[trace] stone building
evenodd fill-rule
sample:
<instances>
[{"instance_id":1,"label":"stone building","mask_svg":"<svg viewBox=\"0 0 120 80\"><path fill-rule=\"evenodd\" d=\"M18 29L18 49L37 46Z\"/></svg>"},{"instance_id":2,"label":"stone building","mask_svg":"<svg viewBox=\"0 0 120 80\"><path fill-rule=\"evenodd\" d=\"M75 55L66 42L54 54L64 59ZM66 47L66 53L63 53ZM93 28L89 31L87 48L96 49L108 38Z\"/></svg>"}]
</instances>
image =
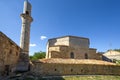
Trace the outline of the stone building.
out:
<instances>
[{"instance_id":1,"label":"stone building","mask_svg":"<svg viewBox=\"0 0 120 80\"><path fill-rule=\"evenodd\" d=\"M22 72L30 70L29 69L29 50L30 34L30 27L31 23L33 20L33 18L31 16L31 10L32 6L31 5L28 1L29 0L25 0L24 2L24 6L23 13L20 15L22 20L22 27L21 32L20 43L20 47L14 42L4 34L1 31L0 34L0 73L4 72L5 75L5 72L8 76L11 71L14 72L12 71L17 72L15 71L19 72L18 71Z\"/></svg>"},{"instance_id":2,"label":"stone building","mask_svg":"<svg viewBox=\"0 0 120 80\"><path fill-rule=\"evenodd\" d=\"M96 53L96 49L92 48L89 48L90 42L88 38L81 37L71 36L62 36L64 37L60 37L51 39L48 40L47 47L46 58L66 58L81 59L95 59L100 60L102 59L102 55L98 53Z\"/></svg>"},{"instance_id":3,"label":"stone building","mask_svg":"<svg viewBox=\"0 0 120 80\"><path fill-rule=\"evenodd\" d=\"M31 72L35 74L33 75L40 76L57 76L72 75L120 75L120 65L115 64L113 63L100 60L86 59L67 59L55 58L52 58L48 59L42 59L34 61L33 60L33 65L31 69Z\"/></svg>"},{"instance_id":4,"label":"stone building","mask_svg":"<svg viewBox=\"0 0 120 80\"><path fill-rule=\"evenodd\" d=\"M0 34L0 76L2 72L3 72L8 75L14 71L22 71L20 72L28 71L30 68L30 72L36 75L37 76L46 76L53 75L51 76L58 75L80 75L87 74L108 75L120 75L120 65L117 65L113 63L102 61L102 55L96 52L96 49L92 48L89 48L90 42L88 38L79 37L73 36L66 36L57 38L49 39L47 45L46 58L44 59L33 61L31 63L32 65L30 66L29 54L29 50L30 32L30 25L33 20L31 16L31 9L32 7L28 0L25 0L24 3L24 9L22 15L21 13L22 23L21 38L20 43L20 47L14 42L4 34L1 31Z\"/></svg>"},{"instance_id":5,"label":"stone building","mask_svg":"<svg viewBox=\"0 0 120 80\"><path fill-rule=\"evenodd\" d=\"M29 70L29 50L30 36L30 31L31 23L33 20L32 16L31 18L31 13L32 7L28 0L25 0L24 2L24 6L23 13L19 16L21 16L22 24L21 32L20 43L21 52L20 53L19 61L15 70L16 71L21 71L19 72L24 71L22 72L27 71Z\"/></svg>"},{"instance_id":6,"label":"stone building","mask_svg":"<svg viewBox=\"0 0 120 80\"><path fill-rule=\"evenodd\" d=\"M8 73L11 72L12 68L14 68L16 65L18 61L21 48L14 42L4 34L1 32L0 33L0 73L5 72L6 74L10 74Z\"/></svg>"},{"instance_id":7,"label":"stone building","mask_svg":"<svg viewBox=\"0 0 120 80\"><path fill-rule=\"evenodd\" d=\"M102 54L96 53L96 49L90 48L89 47L90 43L88 38L79 37L73 36L65 36L63 37L56 38L50 39L48 40L47 47L46 58L44 59L37 60L32 62L33 64L31 68L31 72L38 76L55 76L72 75L120 75L119 70L120 72L120 65L115 64L110 62L102 61Z\"/></svg>"},{"instance_id":8,"label":"stone building","mask_svg":"<svg viewBox=\"0 0 120 80\"><path fill-rule=\"evenodd\" d=\"M108 51L103 54L103 60L108 61L114 62L112 61L116 60L120 60L120 52L111 50Z\"/></svg>"}]
</instances>

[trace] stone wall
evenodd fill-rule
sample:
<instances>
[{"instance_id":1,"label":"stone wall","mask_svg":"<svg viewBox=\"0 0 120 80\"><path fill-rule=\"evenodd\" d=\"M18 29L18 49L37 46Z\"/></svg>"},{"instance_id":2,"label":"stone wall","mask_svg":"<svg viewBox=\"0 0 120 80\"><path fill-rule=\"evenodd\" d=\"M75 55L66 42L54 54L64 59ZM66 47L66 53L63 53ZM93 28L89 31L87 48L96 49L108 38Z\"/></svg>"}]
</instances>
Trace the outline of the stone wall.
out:
<instances>
[{"instance_id":1,"label":"stone wall","mask_svg":"<svg viewBox=\"0 0 120 80\"><path fill-rule=\"evenodd\" d=\"M90 52L87 50L89 49L83 48L77 48L65 46L55 46L53 47L49 47L49 58L72 58L71 55L72 52L73 54L73 58L76 59L85 59L85 54Z\"/></svg>"},{"instance_id":2,"label":"stone wall","mask_svg":"<svg viewBox=\"0 0 120 80\"><path fill-rule=\"evenodd\" d=\"M90 39L81 37L71 36L62 36L64 37L60 37L51 39L48 40L49 45L48 43L49 47L58 46L59 45L60 46L64 46L62 45L67 46L72 46L82 48L89 48L89 43L90 45L89 40Z\"/></svg>"},{"instance_id":3,"label":"stone wall","mask_svg":"<svg viewBox=\"0 0 120 80\"><path fill-rule=\"evenodd\" d=\"M53 47L49 47L49 58L71 58L71 53L75 54L74 55L74 59L93 59L102 60L102 54L96 53L96 49L91 49L93 48L88 49L84 48L79 48L64 46L55 46Z\"/></svg>"},{"instance_id":4,"label":"stone wall","mask_svg":"<svg viewBox=\"0 0 120 80\"><path fill-rule=\"evenodd\" d=\"M48 43L49 41L49 47L50 47L58 45L62 45L69 46L69 37L60 37L62 38L57 38L49 39Z\"/></svg>"},{"instance_id":5,"label":"stone wall","mask_svg":"<svg viewBox=\"0 0 120 80\"><path fill-rule=\"evenodd\" d=\"M102 54L96 52L96 49L90 48L89 51L88 58L91 59L102 60Z\"/></svg>"},{"instance_id":6,"label":"stone wall","mask_svg":"<svg viewBox=\"0 0 120 80\"><path fill-rule=\"evenodd\" d=\"M58 52L62 54L64 54L60 52L66 52L66 53L69 57L68 53L69 55L71 50L70 49L74 50L72 49L74 49L76 55L79 55L77 53L79 52L77 51L81 51L79 53L83 52L83 50L84 49L87 51L84 51L84 53L88 53L89 45L89 39L87 38L78 37L74 36L65 36L61 37L50 39L48 41L46 54L46 58L54 58L50 55L54 55L50 52ZM62 48L63 51L59 50L59 51L57 51L58 49L56 48ZM69 48L64 48L64 46L68 47ZM60 57L62 56L58 56L58 58ZM79 48L80 50L78 50ZM64 56L63 58L65 58Z\"/></svg>"},{"instance_id":7,"label":"stone wall","mask_svg":"<svg viewBox=\"0 0 120 80\"><path fill-rule=\"evenodd\" d=\"M10 72L11 70L16 64L18 60L20 51L20 47L18 46L16 46L18 45L14 42L4 34L1 32L0 33L0 64L1 62L0 66L0 70L3 70L3 72L6 68L7 67Z\"/></svg>"},{"instance_id":8,"label":"stone wall","mask_svg":"<svg viewBox=\"0 0 120 80\"><path fill-rule=\"evenodd\" d=\"M31 72L35 73L34 74L34 75L39 76L54 76L61 75L59 76L64 75L120 75L120 67L119 65L115 65L115 64L102 61L96 60L97 61L93 60L79 60L75 61L77 60L74 61L69 59L70 60L61 60L60 58L61 62L57 62L57 60L53 60L56 62L52 62L50 59L48 63L46 59L45 62L40 61L34 62L33 61L34 66L31 68Z\"/></svg>"},{"instance_id":9,"label":"stone wall","mask_svg":"<svg viewBox=\"0 0 120 80\"><path fill-rule=\"evenodd\" d=\"M89 47L89 43L90 45L89 40L88 38L79 37L73 36L69 36L69 46L71 47L80 48L84 48L88 49Z\"/></svg>"}]
</instances>

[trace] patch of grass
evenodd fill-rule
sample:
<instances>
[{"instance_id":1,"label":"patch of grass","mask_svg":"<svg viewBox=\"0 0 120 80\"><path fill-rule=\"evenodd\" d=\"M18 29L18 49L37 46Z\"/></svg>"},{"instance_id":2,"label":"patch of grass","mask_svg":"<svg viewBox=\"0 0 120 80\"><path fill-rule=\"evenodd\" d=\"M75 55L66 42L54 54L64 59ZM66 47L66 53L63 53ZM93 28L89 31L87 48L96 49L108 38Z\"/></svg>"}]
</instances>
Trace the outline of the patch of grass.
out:
<instances>
[{"instance_id":1,"label":"patch of grass","mask_svg":"<svg viewBox=\"0 0 120 80\"><path fill-rule=\"evenodd\" d=\"M86 75L88 76L84 75L86 76L82 75L84 76L72 76L58 77L49 77L38 79L41 80L120 80L120 76L104 76L100 75L96 76L90 76Z\"/></svg>"},{"instance_id":2,"label":"patch of grass","mask_svg":"<svg viewBox=\"0 0 120 80\"><path fill-rule=\"evenodd\" d=\"M68 80L120 80L120 76L75 76L71 77L66 77L63 79Z\"/></svg>"},{"instance_id":3,"label":"patch of grass","mask_svg":"<svg viewBox=\"0 0 120 80\"><path fill-rule=\"evenodd\" d=\"M82 75L78 76L67 76L59 77L61 76L57 77L52 77L54 76L41 78L40 77L37 79L29 78L23 79L26 80L120 80L120 76L104 75L96 75L98 76L92 75Z\"/></svg>"}]
</instances>

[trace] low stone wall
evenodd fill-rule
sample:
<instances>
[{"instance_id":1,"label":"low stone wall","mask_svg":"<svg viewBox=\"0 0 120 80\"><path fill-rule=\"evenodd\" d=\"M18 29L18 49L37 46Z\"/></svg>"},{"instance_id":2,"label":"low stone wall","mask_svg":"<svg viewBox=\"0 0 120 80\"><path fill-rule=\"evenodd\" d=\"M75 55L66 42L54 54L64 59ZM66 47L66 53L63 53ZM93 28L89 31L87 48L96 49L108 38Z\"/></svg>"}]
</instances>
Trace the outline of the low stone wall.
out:
<instances>
[{"instance_id":1,"label":"low stone wall","mask_svg":"<svg viewBox=\"0 0 120 80\"><path fill-rule=\"evenodd\" d=\"M120 66L118 65L103 64L85 64L87 63L83 64L76 64L75 62L75 64L59 63L48 63L37 62L33 63L34 65L31 69L31 73L32 71L35 75L40 76L56 76L61 75L59 76L64 75L120 75ZM99 61L97 62L99 63Z\"/></svg>"}]
</instances>

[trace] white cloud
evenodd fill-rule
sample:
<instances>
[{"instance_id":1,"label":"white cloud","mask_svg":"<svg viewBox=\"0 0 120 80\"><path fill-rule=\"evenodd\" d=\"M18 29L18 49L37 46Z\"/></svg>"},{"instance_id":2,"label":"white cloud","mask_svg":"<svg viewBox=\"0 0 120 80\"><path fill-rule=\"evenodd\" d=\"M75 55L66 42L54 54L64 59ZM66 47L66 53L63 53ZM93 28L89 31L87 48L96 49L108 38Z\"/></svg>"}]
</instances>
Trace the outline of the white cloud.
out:
<instances>
[{"instance_id":1,"label":"white cloud","mask_svg":"<svg viewBox=\"0 0 120 80\"><path fill-rule=\"evenodd\" d=\"M43 40L47 38L46 36L41 36L40 39Z\"/></svg>"},{"instance_id":2,"label":"white cloud","mask_svg":"<svg viewBox=\"0 0 120 80\"><path fill-rule=\"evenodd\" d=\"M30 44L30 47L35 47L37 45L35 44Z\"/></svg>"}]
</instances>

